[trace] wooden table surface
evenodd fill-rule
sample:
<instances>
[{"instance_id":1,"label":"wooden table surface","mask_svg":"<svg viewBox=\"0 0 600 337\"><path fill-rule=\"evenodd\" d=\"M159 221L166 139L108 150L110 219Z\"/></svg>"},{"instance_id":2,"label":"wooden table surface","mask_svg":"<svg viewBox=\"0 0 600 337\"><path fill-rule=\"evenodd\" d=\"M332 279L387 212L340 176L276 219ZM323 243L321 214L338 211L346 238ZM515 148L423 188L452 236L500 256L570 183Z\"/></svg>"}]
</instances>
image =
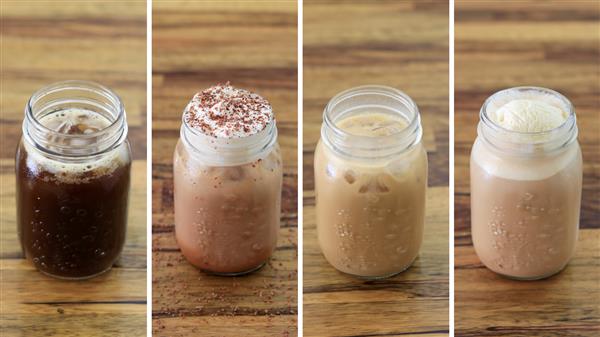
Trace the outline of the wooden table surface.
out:
<instances>
[{"instance_id":1,"label":"wooden table surface","mask_svg":"<svg viewBox=\"0 0 600 337\"><path fill-rule=\"evenodd\" d=\"M456 336L600 336L600 63L600 1L550 1L546 2L526 1L456 1L455 58L456 65L455 156L455 308ZM475 137L479 110L484 100L497 90L518 85L534 85L548 87L559 91L571 100L576 108L584 163L583 201L581 210L580 235L575 257L563 272L547 280L532 282L513 281L497 276L482 265L475 254L470 237L469 178L469 152Z\"/></svg>"},{"instance_id":2,"label":"wooden table surface","mask_svg":"<svg viewBox=\"0 0 600 337\"><path fill-rule=\"evenodd\" d=\"M1 29L0 106L0 223L0 333L1 337L18 336L146 336L146 144L146 39L145 2L112 3L109 7L100 2L88 2L84 5L63 3L52 5L47 2L17 1L3 0L0 6ZM130 210L126 243L121 257L110 272L87 281L63 281L44 276L23 258L17 236L15 201L14 155L21 132L24 106L32 93L46 84L68 79L83 79L99 82L115 90L123 100L128 114L129 135L134 157L130 198Z\"/></svg>"},{"instance_id":3,"label":"wooden table surface","mask_svg":"<svg viewBox=\"0 0 600 337\"><path fill-rule=\"evenodd\" d=\"M153 189L153 336L295 336L297 332L297 82L297 11L295 2L287 1L239 2L198 2L185 4L172 1L154 1L153 24L153 171L152 175ZM231 81L232 85L252 90L269 99L274 108L283 158L284 174L281 227L277 249L267 265L258 271L247 276L231 278L211 276L197 270L182 257L175 240L173 228L172 155L179 133L182 112L187 103L196 92L217 83Z\"/></svg>"},{"instance_id":4,"label":"wooden table surface","mask_svg":"<svg viewBox=\"0 0 600 337\"><path fill-rule=\"evenodd\" d=\"M349 2L305 0L304 5L304 187L304 252L303 257L304 307L303 324L305 336L415 336L419 335L448 336L448 75L448 4L441 1L388 1L384 2L356 1ZM323 109L330 98L340 91L363 84L383 84L403 90L415 100L420 108L424 131L424 143L428 152L429 166L429 187L427 193L427 212L423 246L416 262L408 271L386 280L365 281L342 274L329 265L322 255L317 242L315 222L313 162L314 149L319 138Z\"/></svg>"}]
</instances>

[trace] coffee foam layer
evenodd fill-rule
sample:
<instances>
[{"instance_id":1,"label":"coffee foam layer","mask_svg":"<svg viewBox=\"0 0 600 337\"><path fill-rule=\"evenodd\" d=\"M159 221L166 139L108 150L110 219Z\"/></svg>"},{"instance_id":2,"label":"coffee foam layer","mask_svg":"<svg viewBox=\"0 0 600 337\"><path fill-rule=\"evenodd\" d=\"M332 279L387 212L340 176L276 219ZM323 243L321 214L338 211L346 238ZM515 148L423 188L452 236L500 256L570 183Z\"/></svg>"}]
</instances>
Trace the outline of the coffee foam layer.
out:
<instances>
[{"instance_id":1,"label":"coffee foam layer","mask_svg":"<svg viewBox=\"0 0 600 337\"><path fill-rule=\"evenodd\" d=\"M48 178L67 183L80 183L112 173L116 169L124 165L128 160L127 146L121 146L109 152L87 161L75 162L63 161L42 153L27 141L23 141L24 147L27 154L28 167L32 168L37 167L40 172L35 173L47 172L54 176ZM88 135L106 128L112 123L107 118L93 111L78 109L67 109L51 113L40 118L39 122L46 127L61 134L78 135ZM77 146L85 145L83 143L90 140L75 137L67 140ZM60 135L53 135L49 131L49 137L60 138Z\"/></svg>"},{"instance_id":2,"label":"coffee foam layer","mask_svg":"<svg viewBox=\"0 0 600 337\"><path fill-rule=\"evenodd\" d=\"M65 183L84 183L92 179L108 175L120 167L124 166L128 159L128 154L126 146L122 146L107 153L94 160L76 163L57 160L46 156L42 154L30 144L24 140L24 147L27 154L27 166L30 168L37 168L38 171L33 173L36 174L47 172L53 176L46 178L49 180L54 180Z\"/></svg>"},{"instance_id":3,"label":"coffee foam layer","mask_svg":"<svg viewBox=\"0 0 600 337\"><path fill-rule=\"evenodd\" d=\"M482 140L478 139L474 143L471 153L471 157L472 161L488 173L487 174L507 179L528 181L535 180L542 180L553 176L561 171L573 162L577 157L580 149L576 146L572 146L568 148L562 153L556 156L542 156L538 159L533 159L529 157L518 157L508 158L504 155L500 156L492 150L483 148Z\"/></svg>"}]
</instances>

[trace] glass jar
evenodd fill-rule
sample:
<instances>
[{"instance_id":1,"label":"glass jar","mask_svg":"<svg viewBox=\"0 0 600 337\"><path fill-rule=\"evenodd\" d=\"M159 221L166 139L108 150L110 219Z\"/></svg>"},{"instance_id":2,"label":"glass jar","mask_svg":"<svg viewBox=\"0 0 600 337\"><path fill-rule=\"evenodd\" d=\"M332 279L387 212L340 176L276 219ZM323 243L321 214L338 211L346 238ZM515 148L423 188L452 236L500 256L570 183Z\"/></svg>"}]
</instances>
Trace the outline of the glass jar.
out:
<instances>
[{"instance_id":1,"label":"glass jar","mask_svg":"<svg viewBox=\"0 0 600 337\"><path fill-rule=\"evenodd\" d=\"M533 87L517 87L501 91L488 98L481 108L478 135L471 152L470 169L471 191L471 227L473 243L477 254L485 266L495 272L511 278L529 280L546 278L562 270L574 254L578 231L582 184L582 158L577 136L576 116L571 102L561 94L549 89ZM509 130L497 124L490 118L490 114L511 99L542 99L568 113L566 120L557 128L540 132L518 132Z\"/></svg>"},{"instance_id":2,"label":"glass jar","mask_svg":"<svg viewBox=\"0 0 600 337\"><path fill-rule=\"evenodd\" d=\"M343 272L365 278L383 278L402 272L412 264L420 249L423 234L425 210L425 196L427 185L427 155L422 143L422 130L418 108L411 98L399 90L382 86L362 86L344 91L332 98L325 108L320 140L316 148L314 163L317 231L320 247L327 261L337 269ZM383 119L383 127L374 127L370 130L379 131L387 125L386 119L403 122L404 127L383 133L363 134L352 133L340 127L341 123L352 118L363 118L367 126L371 117Z\"/></svg>"},{"instance_id":3,"label":"glass jar","mask_svg":"<svg viewBox=\"0 0 600 337\"><path fill-rule=\"evenodd\" d=\"M204 271L220 275L231 276L249 273L263 266L275 250L280 223L282 180L282 166L280 150L277 141L277 130L274 119L259 133L240 138L218 138L206 135L188 124L184 117L174 155L174 198L176 239L182 253L191 264Z\"/></svg>"},{"instance_id":4,"label":"glass jar","mask_svg":"<svg viewBox=\"0 0 600 337\"><path fill-rule=\"evenodd\" d=\"M109 270L120 254L125 241L131 160L130 149L127 139L127 125L124 107L117 95L109 89L96 83L80 81L67 81L53 84L43 88L33 94L26 105L23 126L23 135L16 152L16 176L17 220L19 239L25 255L41 272L58 278L73 279L89 278Z\"/></svg>"}]
</instances>

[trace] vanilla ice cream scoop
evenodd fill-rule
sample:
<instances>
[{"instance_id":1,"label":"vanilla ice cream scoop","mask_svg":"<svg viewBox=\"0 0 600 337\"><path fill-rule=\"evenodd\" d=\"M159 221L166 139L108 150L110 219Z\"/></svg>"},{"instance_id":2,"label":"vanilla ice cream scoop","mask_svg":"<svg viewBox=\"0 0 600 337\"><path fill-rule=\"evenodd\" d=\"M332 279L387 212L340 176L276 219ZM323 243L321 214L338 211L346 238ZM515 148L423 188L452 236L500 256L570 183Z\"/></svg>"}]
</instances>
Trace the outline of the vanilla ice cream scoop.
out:
<instances>
[{"instance_id":1,"label":"vanilla ice cream scoop","mask_svg":"<svg viewBox=\"0 0 600 337\"><path fill-rule=\"evenodd\" d=\"M509 130L520 132L539 132L551 130L563 124L568 117L568 113L556 106L542 100L530 99L514 99L501 106L497 110L488 115L495 123Z\"/></svg>"}]
</instances>

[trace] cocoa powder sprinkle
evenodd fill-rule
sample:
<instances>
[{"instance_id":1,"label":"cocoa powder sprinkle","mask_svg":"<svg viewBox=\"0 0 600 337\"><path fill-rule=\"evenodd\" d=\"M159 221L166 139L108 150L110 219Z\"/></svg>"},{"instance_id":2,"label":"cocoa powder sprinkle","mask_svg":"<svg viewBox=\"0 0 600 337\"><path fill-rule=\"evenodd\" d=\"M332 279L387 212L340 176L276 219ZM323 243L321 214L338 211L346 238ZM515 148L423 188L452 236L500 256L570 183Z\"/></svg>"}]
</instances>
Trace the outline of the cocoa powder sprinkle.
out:
<instances>
[{"instance_id":1,"label":"cocoa powder sprinkle","mask_svg":"<svg viewBox=\"0 0 600 337\"><path fill-rule=\"evenodd\" d=\"M198 130L207 135L217 138L241 138L250 136L261 131L274 120L272 107L266 99L259 95L250 91L233 87L228 81L226 84L218 84L196 94L189 103L184 112L184 120L187 125Z\"/></svg>"}]
</instances>

